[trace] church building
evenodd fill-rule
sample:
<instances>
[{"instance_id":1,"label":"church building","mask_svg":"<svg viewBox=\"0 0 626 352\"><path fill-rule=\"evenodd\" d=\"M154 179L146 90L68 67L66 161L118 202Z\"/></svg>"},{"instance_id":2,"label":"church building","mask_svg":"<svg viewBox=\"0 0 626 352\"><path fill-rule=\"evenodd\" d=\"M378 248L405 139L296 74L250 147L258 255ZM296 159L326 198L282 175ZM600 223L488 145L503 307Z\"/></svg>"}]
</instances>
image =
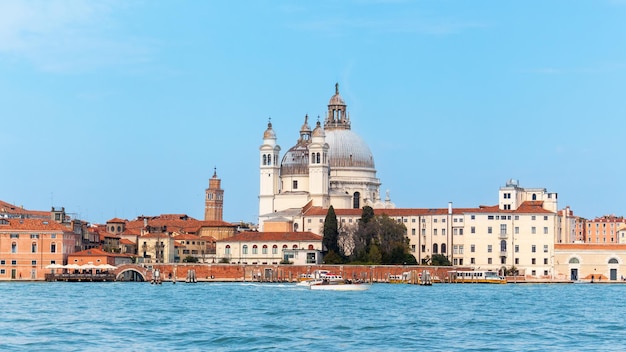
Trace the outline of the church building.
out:
<instances>
[{"instance_id":1,"label":"church building","mask_svg":"<svg viewBox=\"0 0 626 352\"><path fill-rule=\"evenodd\" d=\"M281 156L276 134L270 121L263 135L263 143L260 147L260 160L259 226L262 231L266 231L263 226L266 222L286 222L293 223L293 231L298 231L298 219L302 219L303 210L314 206L326 209L332 205L335 209L359 209L366 205L375 208L394 208L388 197L385 201L381 201L379 188L381 183L377 177L373 154L369 147L362 138L351 129L351 120L347 110L347 106L340 94L338 84L335 84L335 93L330 99L327 112L323 124L318 120L312 130L306 115L297 142Z\"/></svg>"}]
</instances>

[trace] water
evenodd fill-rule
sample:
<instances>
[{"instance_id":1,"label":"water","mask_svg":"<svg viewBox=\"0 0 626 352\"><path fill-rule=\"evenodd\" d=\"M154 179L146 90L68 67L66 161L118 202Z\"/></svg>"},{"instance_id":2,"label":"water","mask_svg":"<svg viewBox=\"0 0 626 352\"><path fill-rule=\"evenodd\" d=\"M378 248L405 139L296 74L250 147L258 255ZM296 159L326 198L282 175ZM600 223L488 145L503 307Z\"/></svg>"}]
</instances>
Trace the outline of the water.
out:
<instances>
[{"instance_id":1,"label":"water","mask_svg":"<svg viewBox=\"0 0 626 352\"><path fill-rule=\"evenodd\" d=\"M147 283L0 283L0 351L7 351L255 351L356 351L626 351L626 285L556 284L463 285L437 284L430 287L403 285L376 284L367 292L312 291L289 284L213 283L151 285Z\"/></svg>"}]
</instances>

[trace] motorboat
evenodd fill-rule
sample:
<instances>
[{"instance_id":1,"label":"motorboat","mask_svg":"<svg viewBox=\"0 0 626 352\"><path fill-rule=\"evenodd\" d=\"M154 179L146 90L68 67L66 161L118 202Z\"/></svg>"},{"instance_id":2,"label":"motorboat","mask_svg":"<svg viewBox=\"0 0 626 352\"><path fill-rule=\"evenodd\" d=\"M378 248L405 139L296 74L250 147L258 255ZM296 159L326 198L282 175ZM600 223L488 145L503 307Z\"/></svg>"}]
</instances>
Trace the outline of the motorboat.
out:
<instances>
[{"instance_id":1,"label":"motorboat","mask_svg":"<svg viewBox=\"0 0 626 352\"><path fill-rule=\"evenodd\" d=\"M340 281L336 281L322 280L322 282L313 284L309 286L309 289L314 290L344 291L363 291L367 290L372 286L369 284L358 282L353 282L348 280Z\"/></svg>"}]
</instances>

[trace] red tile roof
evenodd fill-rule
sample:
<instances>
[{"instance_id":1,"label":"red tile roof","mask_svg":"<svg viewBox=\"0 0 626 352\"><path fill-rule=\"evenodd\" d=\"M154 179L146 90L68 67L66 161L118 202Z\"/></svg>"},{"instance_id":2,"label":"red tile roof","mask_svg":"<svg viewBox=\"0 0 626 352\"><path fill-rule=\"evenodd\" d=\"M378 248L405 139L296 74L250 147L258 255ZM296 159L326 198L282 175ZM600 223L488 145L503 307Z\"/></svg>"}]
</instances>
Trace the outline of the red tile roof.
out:
<instances>
[{"instance_id":1,"label":"red tile roof","mask_svg":"<svg viewBox=\"0 0 626 352\"><path fill-rule=\"evenodd\" d=\"M286 242L301 241L321 241L323 237L310 232L262 232L246 231L215 242L255 242L282 241Z\"/></svg>"},{"instance_id":2,"label":"red tile roof","mask_svg":"<svg viewBox=\"0 0 626 352\"><path fill-rule=\"evenodd\" d=\"M0 224L0 231L7 231L11 230L20 231L59 231L72 232L70 228L64 225L58 223L51 220L43 219L34 219L30 218L26 219L12 218L10 219L1 219Z\"/></svg>"}]
</instances>

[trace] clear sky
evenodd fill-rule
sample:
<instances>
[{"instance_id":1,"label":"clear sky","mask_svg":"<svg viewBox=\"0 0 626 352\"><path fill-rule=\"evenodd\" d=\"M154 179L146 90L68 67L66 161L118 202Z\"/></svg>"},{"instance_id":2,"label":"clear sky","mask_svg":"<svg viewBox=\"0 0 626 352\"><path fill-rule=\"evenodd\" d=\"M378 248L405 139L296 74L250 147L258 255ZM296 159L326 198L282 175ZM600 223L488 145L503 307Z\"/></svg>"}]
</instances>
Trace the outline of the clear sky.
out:
<instances>
[{"instance_id":1,"label":"clear sky","mask_svg":"<svg viewBox=\"0 0 626 352\"><path fill-rule=\"evenodd\" d=\"M383 196L388 189L396 207L445 208L450 200L456 208L497 204L498 189L510 178L518 179L522 187L543 187L559 194L559 209L569 205L576 215L591 218L607 214L626 215L624 179L624 134L626 123L626 1L611 0L584 1L365 1L0 1L0 200L43 211L55 205L97 224L115 217L132 219L140 215L183 213L203 219L204 192L215 167L225 192L224 220L257 222L259 181L259 147L270 116L283 152L295 144L305 114L309 114L311 124L324 115L336 82L348 107L354 131L363 137L373 151Z\"/></svg>"}]
</instances>

